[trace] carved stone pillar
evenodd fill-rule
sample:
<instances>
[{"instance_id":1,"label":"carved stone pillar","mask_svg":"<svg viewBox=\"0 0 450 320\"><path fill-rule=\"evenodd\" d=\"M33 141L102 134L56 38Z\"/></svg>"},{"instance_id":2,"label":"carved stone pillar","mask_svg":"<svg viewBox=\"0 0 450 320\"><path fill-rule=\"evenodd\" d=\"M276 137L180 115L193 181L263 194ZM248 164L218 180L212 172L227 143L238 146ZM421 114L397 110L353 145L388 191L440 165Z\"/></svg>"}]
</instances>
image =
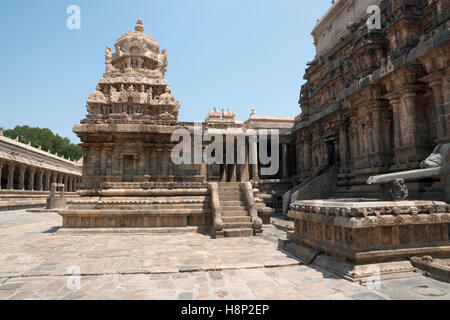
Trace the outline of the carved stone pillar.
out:
<instances>
[{"instance_id":1,"label":"carved stone pillar","mask_svg":"<svg viewBox=\"0 0 450 320\"><path fill-rule=\"evenodd\" d=\"M236 164L231 164L233 165L229 165L229 169L231 172L230 182L237 182L237 168Z\"/></svg>"},{"instance_id":2,"label":"carved stone pillar","mask_svg":"<svg viewBox=\"0 0 450 320\"><path fill-rule=\"evenodd\" d=\"M222 182L226 182L227 178L227 169L228 165L225 163L221 165L220 180Z\"/></svg>"},{"instance_id":3,"label":"carved stone pillar","mask_svg":"<svg viewBox=\"0 0 450 320\"><path fill-rule=\"evenodd\" d=\"M70 175L64 175L65 192L69 192L69 185Z\"/></svg>"},{"instance_id":4,"label":"carved stone pillar","mask_svg":"<svg viewBox=\"0 0 450 320\"><path fill-rule=\"evenodd\" d=\"M72 186L73 176L71 175L69 175L68 179L67 190L68 192L72 192L73 190L72 191Z\"/></svg>"},{"instance_id":5,"label":"carved stone pillar","mask_svg":"<svg viewBox=\"0 0 450 320\"><path fill-rule=\"evenodd\" d=\"M104 151L105 149L106 155L106 176L111 177L109 176L113 176L113 155L114 147L112 146L105 146ZM75 190L75 189L76 188L72 189ZM75 181L76 183L76 178Z\"/></svg>"},{"instance_id":6,"label":"carved stone pillar","mask_svg":"<svg viewBox=\"0 0 450 320\"><path fill-rule=\"evenodd\" d=\"M43 191L44 170L43 169L39 169L38 174L38 181L37 183L38 191Z\"/></svg>"},{"instance_id":7,"label":"carved stone pillar","mask_svg":"<svg viewBox=\"0 0 450 320\"><path fill-rule=\"evenodd\" d=\"M52 172L52 178L51 182L52 181L49 187L50 189L48 190L51 190L51 184L56 183L58 183L58 174L56 172Z\"/></svg>"},{"instance_id":8,"label":"carved stone pillar","mask_svg":"<svg viewBox=\"0 0 450 320\"><path fill-rule=\"evenodd\" d=\"M91 152L90 147L88 144L84 144L82 145L81 145L83 153L83 176L87 177L88 176L92 176L93 174L94 169L93 168L93 162L91 158ZM52 183L56 183L55 181Z\"/></svg>"},{"instance_id":9,"label":"carved stone pillar","mask_svg":"<svg viewBox=\"0 0 450 320\"><path fill-rule=\"evenodd\" d=\"M161 148L159 148L155 151L157 151L157 174L155 174L159 177L163 176L163 157L163 149Z\"/></svg>"},{"instance_id":10,"label":"carved stone pillar","mask_svg":"<svg viewBox=\"0 0 450 320\"><path fill-rule=\"evenodd\" d=\"M442 142L442 139L444 139L448 136L447 119L447 114L444 102L444 97L442 87L443 87L443 83L441 79L433 81L429 84L433 92L435 103L437 122L437 130L438 140Z\"/></svg>"},{"instance_id":11,"label":"carved stone pillar","mask_svg":"<svg viewBox=\"0 0 450 320\"><path fill-rule=\"evenodd\" d=\"M381 120L381 110L378 108L374 108L372 111L372 120L373 126L372 135L374 151L375 153L379 153L382 152L382 143Z\"/></svg>"},{"instance_id":12,"label":"carved stone pillar","mask_svg":"<svg viewBox=\"0 0 450 320\"><path fill-rule=\"evenodd\" d=\"M24 190L25 188L25 174L26 166L24 165L19 165L19 175L18 190Z\"/></svg>"},{"instance_id":13,"label":"carved stone pillar","mask_svg":"<svg viewBox=\"0 0 450 320\"><path fill-rule=\"evenodd\" d=\"M100 147L99 156L100 156L99 171L99 175L104 176L106 175L107 168L108 162L108 152L107 148L103 147Z\"/></svg>"},{"instance_id":14,"label":"carved stone pillar","mask_svg":"<svg viewBox=\"0 0 450 320\"><path fill-rule=\"evenodd\" d=\"M342 168L347 168L347 164L349 160L349 147L348 138L349 140L348 133L348 129L346 124L343 124L339 129L339 139L340 159Z\"/></svg>"},{"instance_id":15,"label":"carved stone pillar","mask_svg":"<svg viewBox=\"0 0 450 320\"><path fill-rule=\"evenodd\" d=\"M358 126L357 121L353 116L350 121L350 126L349 131L350 149L349 147L350 153L350 158L351 162L354 162L358 156L358 132L357 128ZM349 162L349 167L353 167L352 166Z\"/></svg>"},{"instance_id":16,"label":"carved stone pillar","mask_svg":"<svg viewBox=\"0 0 450 320\"><path fill-rule=\"evenodd\" d=\"M360 118L359 120L358 133L360 145L359 143L359 156L361 157L366 155L366 151L367 141L365 133L365 125L364 127L363 122Z\"/></svg>"},{"instance_id":17,"label":"carved stone pillar","mask_svg":"<svg viewBox=\"0 0 450 320\"><path fill-rule=\"evenodd\" d=\"M208 167L206 163L204 162L202 162L200 169L200 174L202 177L204 182L208 181L207 180L208 174Z\"/></svg>"},{"instance_id":18,"label":"carved stone pillar","mask_svg":"<svg viewBox=\"0 0 450 320\"><path fill-rule=\"evenodd\" d=\"M168 175L170 178L174 178L175 175L174 164L172 161L172 156L171 158L172 151L172 147L169 147L167 151L168 155L168 164L167 162L168 168Z\"/></svg>"},{"instance_id":19,"label":"carved stone pillar","mask_svg":"<svg viewBox=\"0 0 450 320\"><path fill-rule=\"evenodd\" d=\"M28 186L28 190L34 191L34 184L36 169L34 167L30 167L29 169Z\"/></svg>"},{"instance_id":20,"label":"carved stone pillar","mask_svg":"<svg viewBox=\"0 0 450 320\"><path fill-rule=\"evenodd\" d=\"M401 127L401 118L400 120L401 114L400 115L401 107L401 102L398 95L393 95L388 97L393 110L394 132L394 144L395 148L400 148L403 144L402 132Z\"/></svg>"},{"instance_id":21,"label":"carved stone pillar","mask_svg":"<svg viewBox=\"0 0 450 320\"><path fill-rule=\"evenodd\" d=\"M258 150L257 139L255 138L250 138L249 141L249 154L250 160L252 167L252 179L255 180L259 180L258 157Z\"/></svg>"},{"instance_id":22,"label":"carved stone pillar","mask_svg":"<svg viewBox=\"0 0 450 320\"><path fill-rule=\"evenodd\" d=\"M168 150L169 149L165 148L161 150L161 158L162 156L161 163L161 176L166 177L168 176L168 165L169 157Z\"/></svg>"},{"instance_id":23,"label":"carved stone pillar","mask_svg":"<svg viewBox=\"0 0 450 320\"><path fill-rule=\"evenodd\" d=\"M150 176L150 147L144 147L144 175L146 176Z\"/></svg>"},{"instance_id":24,"label":"carved stone pillar","mask_svg":"<svg viewBox=\"0 0 450 320\"><path fill-rule=\"evenodd\" d=\"M299 176L304 169L304 158L302 155L302 151L303 153L302 147L303 143L301 142L297 142L296 147L296 159L298 159L296 163L297 164L296 171L297 175Z\"/></svg>"},{"instance_id":25,"label":"carved stone pillar","mask_svg":"<svg viewBox=\"0 0 450 320\"><path fill-rule=\"evenodd\" d=\"M241 180L244 182L246 182L250 180L249 173L249 145L247 141L246 140L245 149L245 164L243 165L243 169L241 173Z\"/></svg>"},{"instance_id":26,"label":"carved stone pillar","mask_svg":"<svg viewBox=\"0 0 450 320\"><path fill-rule=\"evenodd\" d=\"M417 118L418 99L417 92L424 88L417 85L409 85L392 95L387 95L393 108L395 134L394 132L395 150L395 170L404 170L417 168L420 163L430 152L431 146L426 145L429 138L428 132L423 130L427 120L422 117Z\"/></svg>"},{"instance_id":27,"label":"carved stone pillar","mask_svg":"<svg viewBox=\"0 0 450 320\"><path fill-rule=\"evenodd\" d=\"M153 177L157 176L157 161L158 163L157 156L157 151L154 149L152 149L150 153L150 175Z\"/></svg>"},{"instance_id":28,"label":"carved stone pillar","mask_svg":"<svg viewBox=\"0 0 450 320\"><path fill-rule=\"evenodd\" d=\"M4 164L3 162L0 162L0 191L2 188L1 182L2 178L2 172Z\"/></svg>"},{"instance_id":29,"label":"carved stone pillar","mask_svg":"<svg viewBox=\"0 0 450 320\"><path fill-rule=\"evenodd\" d=\"M7 188L8 190L12 190L14 187L14 175L16 167L17 166L13 163L8 163L8 173Z\"/></svg>"},{"instance_id":30,"label":"carved stone pillar","mask_svg":"<svg viewBox=\"0 0 450 320\"><path fill-rule=\"evenodd\" d=\"M289 175L288 174L288 150L286 142L281 144L282 152L282 178L283 180L287 180Z\"/></svg>"},{"instance_id":31,"label":"carved stone pillar","mask_svg":"<svg viewBox=\"0 0 450 320\"><path fill-rule=\"evenodd\" d=\"M304 142L304 170L306 171L311 169L312 167L312 155L311 144L309 138L305 138Z\"/></svg>"},{"instance_id":32,"label":"carved stone pillar","mask_svg":"<svg viewBox=\"0 0 450 320\"><path fill-rule=\"evenodd\" d=\"M373 123L369 119L365 122L364 129L365 145L366 147L365 152L365 156L369 156L368 155L373 153L375 148L374 149L373 129Z\"/></svg>"},{"instance_id":33,"label":"carved stone pillar","mask_svg":"<svg viewBox=\"0 0 450 320\"><path fill-rule=\"evenodd\" d=\"M404 141L406 145L415 145L415 138L417 122L416 121L416 99L417 95L416 92L408 91L403 95L404 112L401 116L402 121L402 125L404 136Z\"/></svg>"},{"instance_id":34,"label":"carved stone pillar","mask_svg":"<svg viewBox=\"0 0 450 320\"><path fill-rule=\"evenodd\" d=\"M234 152L233 159L234 159L233 164L230 165L231 175L230 183L231 182L237 182L237 151L236 138L234 141L234 149L233 147Z\"/></svg>"},{"instance_id":35,"label":"carved stone pillar","mask_svg":"<svg viewBox=\"0 0 450 320\"><path fill-rule=\"evenodd\" d=\"M45 180L44 191L50 191L51 177L52 174L51 171L45 171Z\"/></svg>"},{"instance_id":36,"label":"carved stone pillar","mask_svg":"<svg viewBox=\"0 0 450 320\"><path fill-rule=\"evenodd\" d=\"M95 145L93 149L93 156L95 165L94 170L94 176L101 176L102 174L102 156L103 158L102 146L100 145Z\"/></svg>"}]
</instances>

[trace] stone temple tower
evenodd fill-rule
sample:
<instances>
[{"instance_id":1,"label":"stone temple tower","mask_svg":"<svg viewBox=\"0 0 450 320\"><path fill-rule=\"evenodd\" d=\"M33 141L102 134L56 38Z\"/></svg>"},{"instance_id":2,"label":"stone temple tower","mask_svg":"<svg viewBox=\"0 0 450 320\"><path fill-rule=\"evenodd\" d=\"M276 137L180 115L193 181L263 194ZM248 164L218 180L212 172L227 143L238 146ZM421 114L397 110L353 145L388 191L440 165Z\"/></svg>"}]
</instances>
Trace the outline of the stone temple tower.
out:
<instances>
[{"instance_id":1,"label":"stone temple tower","mask_svg":"<svg viewBox=\"0 0 450 320\"><path fill-rule=\"evenodd\" d=\"M105 51L105 73L98 83L96 90L90 94L87 103L88 116L72 129L83 142L84 166L82 189L89 190L123 187L120 183L135 183L155 181L174 181L174 167L170 162L170 154L172 146L170 142L170 134L177 124L180 105L172 95L170 87L165 79L167 67L167 50L160 51L159 43L150 36L144 33L144 27L140 19L135 26L135 31L124 34L114 43L115 53L108 46Z\"/></svg>"},{"instance_id":2,"label":"stone temple tower","mask_svg":"<svg viewBox=\"0 0 450 320\"><path fill-rule=\"evenodd\" d=\"M232 165L216 164L217 170L203 162L187 161L177 165L172 162L171 153L180 141L171 141L175 130L182 129L191 140L187 145L195 144L196 124L178 122L179 104L171 94L171 89L165 79L167 67L167 54L152 37L144 33L143 21L138 20L135 31L126 33L115 42L115 53L108 46L105 51L105 71L94 92L90 93L87 102L87 116L72 129L82 141L83 159L83 172L78 199L59 213L63 218L63 228L91 228L146 229L150 232L195 231L205 230L215 237L260 235L262 231L262 221L257 215L269 213L262 199L255 199L252 185L249 181L248 158L246 164ZM227 128L241 129L238 134L243 135L243 124L235 121L233 112L223 112L222 119L217 119L217 112L202 127L203 131L209 130L224 136ZM219 180L224 201L219 205ZM194 159L195 153L190 150L185 153ZM221 176L214 177L214 172L222 172ZM229 172L230 182L224 179Z\"/></svg>"}]
</instances>

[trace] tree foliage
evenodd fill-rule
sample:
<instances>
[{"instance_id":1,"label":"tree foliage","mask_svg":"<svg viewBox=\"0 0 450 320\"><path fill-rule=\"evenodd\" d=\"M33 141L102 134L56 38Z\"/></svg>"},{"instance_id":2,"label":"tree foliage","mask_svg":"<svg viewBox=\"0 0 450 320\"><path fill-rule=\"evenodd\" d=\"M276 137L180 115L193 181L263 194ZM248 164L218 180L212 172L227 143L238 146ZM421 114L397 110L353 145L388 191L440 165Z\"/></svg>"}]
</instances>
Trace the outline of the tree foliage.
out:
<instances>
[{"instance_id":1,"label":"tree foliage","mask_svg":"<svg viewBox=\"0 0 450 320\"><path fill-rule=\"evenodd\" d=\"M60 137L58 134L54 134L50 129L34 128L27 126L17 126L13 129L3 130L3 135L9 138L14 139L18 137L20 142L25 143L31 142L31 146L38 148L40 145L43 151L49 151L54 154L56 153L60 156L64 156L66 159L79 160L82 156L82 151L80 146L71 143L69 139Z\"/></svg>"}]
</instances>

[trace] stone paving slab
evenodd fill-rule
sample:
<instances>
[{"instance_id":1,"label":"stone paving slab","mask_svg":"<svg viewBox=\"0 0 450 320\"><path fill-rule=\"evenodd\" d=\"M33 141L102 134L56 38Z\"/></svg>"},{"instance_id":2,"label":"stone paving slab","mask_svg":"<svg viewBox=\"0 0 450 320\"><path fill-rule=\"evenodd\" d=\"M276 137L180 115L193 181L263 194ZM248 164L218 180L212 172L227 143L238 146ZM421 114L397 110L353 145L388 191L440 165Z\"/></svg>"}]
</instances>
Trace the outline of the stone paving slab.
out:
<instances>
[{"instance_id":1,"label":"stone paving slab","mask_svg":"<svg viewBox=\"0 0 450 320\"><path fill-rule=\"evenodd\" d=\"M272 226L265 226L263 237L213 240L209 236L195 233L181 234L80 234L57 233L61 220L56 213L31 213L23 211L0 212L0 299L215 299L276 299L308 299L358 300L367 299L450 299L450 284L423 277L419 274L402 279L382 280L380 289L372 290L359 284L349 282L329 273L304 265L294 257L278 249L277 242L284 232ZM81 272L79 289L76 285L78 278L73 276L74 269Z\"/></svg>"}]
</instances>

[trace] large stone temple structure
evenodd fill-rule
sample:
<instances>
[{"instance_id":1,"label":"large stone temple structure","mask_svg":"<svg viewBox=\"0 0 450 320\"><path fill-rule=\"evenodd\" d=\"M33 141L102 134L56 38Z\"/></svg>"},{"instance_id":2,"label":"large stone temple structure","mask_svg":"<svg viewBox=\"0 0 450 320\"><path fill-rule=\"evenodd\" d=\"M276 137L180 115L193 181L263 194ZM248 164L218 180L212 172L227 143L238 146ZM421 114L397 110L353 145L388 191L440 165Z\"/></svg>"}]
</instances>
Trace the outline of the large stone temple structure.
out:
<instances>
[{"instance_id":1,"label":"large stone temple structure","mask_svg":"<svg viewBox=\"0 0 450 320\"><path fill-rule=\"evenodd\" d=\"M397 1L354 1L340 0L335 2L325 15L318 21L312 32L316 49L316 58L308 64L304 77L307 81L301 88L300 101L302 112L297 118L293 131L297 152L297 175L300 183L312 177L322 169L338 164L337 183L333 194L340 197L379 197L377 186L365 184L370 176L386 173L420 168L420 163L429 156L437 145L450 142L449 118L450 108L449 78L450 74L449 55L450 50L449 33L449 1L431 0ZM430 180L419 183L407 181L411 194L418 198L442 198L442 186ZM375 3L381 10L381 28L370 30L366 23L368 19L367 8Z\"/></svg>"},{"instance_id":2,"label":"large stone temple structure","mask_svg":"<svg viewBox=\"0 0 450 320\"><path fill-rule=\"evenodd\" d=\"M297 186L283 195L284 209L295 222L295 229L280 245L308 261L353 280L380 275L412 271L419 261L424 264L439 266L438 259L444 259L441 267L435 267L438 273L448 273L450 210L450 144L450 66L449 15L450 1L446 0L355 0L337 0L317 23L312 32L317 56L309 63L304 77L307 81L301 88L300 101L302 112L296 119L292 132L297 152ZM380 26L373 28L368 26L379 17Z\"/></svg>"},{"instance_id":3,"label":"large stone temple structure","mask_svg":"<svg viewBox=\"0 0 450 320\"><path fill-rule=\"evenodd\" d=\"M214 236L236 236L261 234L263 220L266 224L273 209L266 207L266 203L273 203L273 190L280 192L289 190L291 186L290 176L295 175L295 161L289 160L289 154L295 154L290 139L290 133L295 118L257 116L255 110L245 123L235 120L234 111L211 111L204 122L199 125L177 121L181 104L172 96L171 88L165 78L167 67L167 54L152 37L144 33L143 21L139 20L134 31L126 33L115 42L114 51L107 47L105 53L105 73L98 83L96 90L90 94L87 103L87 117L72 129L82 141L83 159L83 174L79 201L61 212L64 228L98 228L126 229L149 228L153 231L163 231L212 230ZM172 153L179 141L173 141L172 137L175 130L183 130L192 136L193 146L197 127L202 135L212 134L223 135L223 142L230 131L235 133L234 160L237 156L239 137L244 139L243 149L246 160L242 163L225 161L209 165L205 161L177 164L172 161ZM277 129L279 133L279 149L281 166L274 175L263 176L258 159L249 159L249 149L257 150L261 139L250 139L247 135L250 130ZM189 155L194 161L195 154Z\"/></svg>"}]
</instances>

